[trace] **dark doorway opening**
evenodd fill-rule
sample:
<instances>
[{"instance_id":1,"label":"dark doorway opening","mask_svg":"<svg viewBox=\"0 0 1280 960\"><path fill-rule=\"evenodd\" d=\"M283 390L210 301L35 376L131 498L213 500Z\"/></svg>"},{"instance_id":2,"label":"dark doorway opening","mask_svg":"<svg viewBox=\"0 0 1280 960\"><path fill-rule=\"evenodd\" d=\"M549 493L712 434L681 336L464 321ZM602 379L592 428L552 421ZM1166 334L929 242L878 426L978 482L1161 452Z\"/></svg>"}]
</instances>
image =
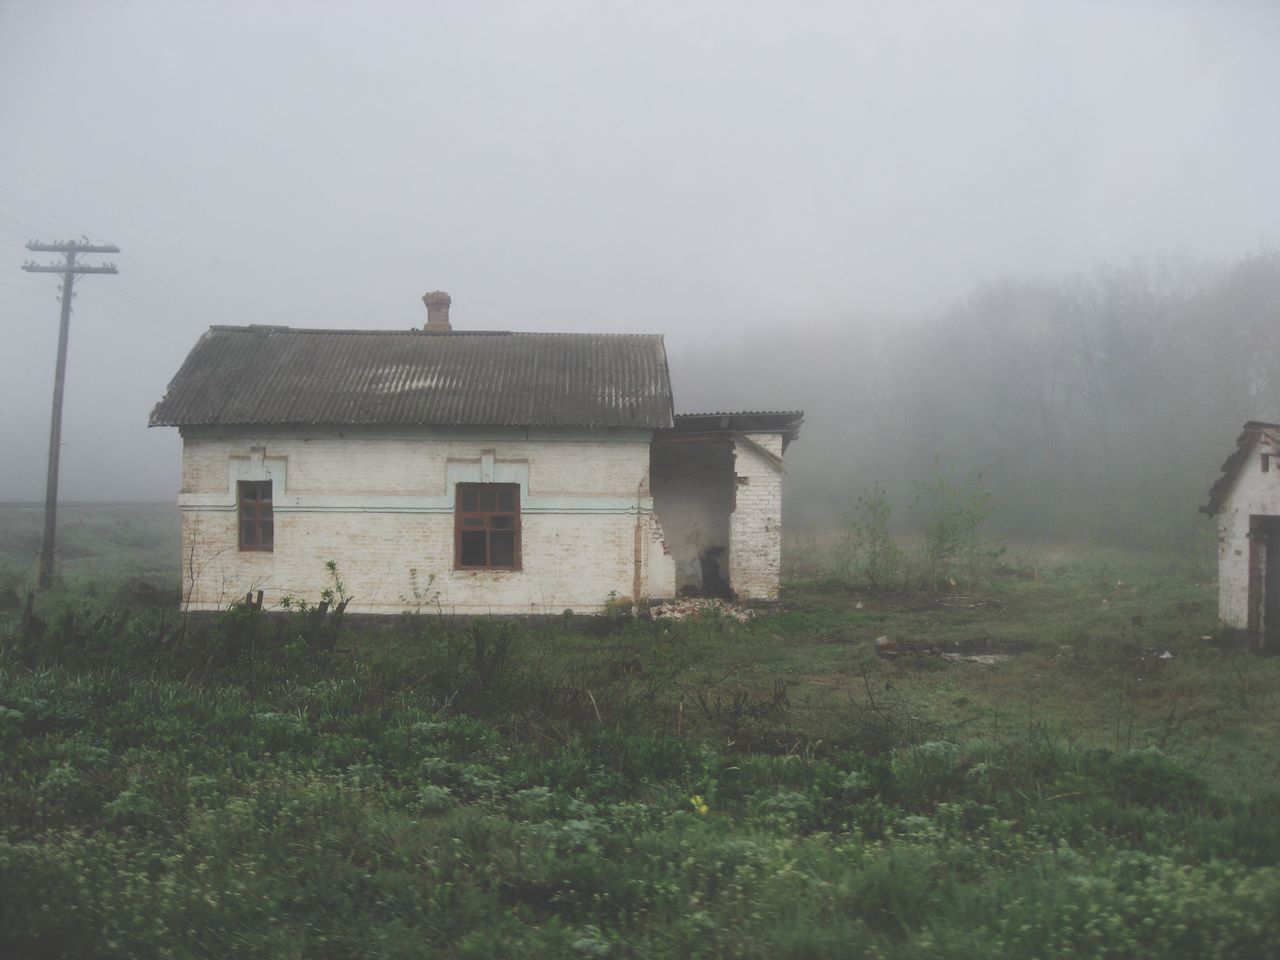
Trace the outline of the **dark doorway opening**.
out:
<instances>
[{"instance_id":1,"label":"dark doorway opening","mask_svg":"<svg viewBox=\"0 0 1280 960\"><path fill-rule=\"evenodd\" d=\"M1248 628L1264 652L1280 653L1280 516L1256 516L1250 516Z\"/></svg>"},{"instance_id":2,"label":"dark doorway opening","mask_svg":"<svg viewBox=\"0 0 1280 960\"><path fill-rule=\"evenodd\" d=\"M706 549L699 557L701 573L702 591L703 596L731 598L731 590L726 571L727 564L725 547L716 546Z\"/></svg>"},{"instance_id":3,"label":"dark doorway opening","mask_svg":"<svg viewBox=\"0 0 1280 960\"><path fill-rule=\"evenodd\" d=\"M661 523L665 548L675 562L675 590L679 596L729 596L731 591L728 564L732 516L735 500L734 450L731 442L721 437L705 438L674 436L652 444L650 484L656 513Z\"/></svg>"}]
</instances>

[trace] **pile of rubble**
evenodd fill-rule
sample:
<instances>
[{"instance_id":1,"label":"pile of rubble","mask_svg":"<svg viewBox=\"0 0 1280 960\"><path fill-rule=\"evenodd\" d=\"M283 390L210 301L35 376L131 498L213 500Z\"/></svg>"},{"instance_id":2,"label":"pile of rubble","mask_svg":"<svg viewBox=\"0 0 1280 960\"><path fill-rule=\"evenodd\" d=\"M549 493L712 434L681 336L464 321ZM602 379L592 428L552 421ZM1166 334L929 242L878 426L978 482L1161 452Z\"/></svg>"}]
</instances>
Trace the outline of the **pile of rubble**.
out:
<instances>
[{"instance_id":1,"label":"pile of rubble","mask_svg":"<svg viewBox=\"0 0 1280 960\"><path fill-rule=\"evenodd\" d=\"M666 618L677 619L707 615L729 617L743 623L755 616L755 611L715 598L682 598L677 600L651 605L650 614L654 619Z\"/></svg>"}]
</instances>

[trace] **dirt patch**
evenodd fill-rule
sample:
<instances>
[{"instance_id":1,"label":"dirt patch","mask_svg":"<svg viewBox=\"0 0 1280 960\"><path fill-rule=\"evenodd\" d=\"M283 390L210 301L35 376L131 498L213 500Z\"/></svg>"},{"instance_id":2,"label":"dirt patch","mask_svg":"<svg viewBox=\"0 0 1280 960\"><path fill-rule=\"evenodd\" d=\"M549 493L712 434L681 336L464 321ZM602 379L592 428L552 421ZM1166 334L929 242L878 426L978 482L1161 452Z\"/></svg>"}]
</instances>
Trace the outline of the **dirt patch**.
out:
<instances>
[{"instance_id":1,"label":"dirt patch","mask_svg":"<svg viewBox=\"0 0 1280 960\"><path fill-rule=\"evenodd\" d=\"M963 609L977 609L998 610L1003 608L1003 603L996 600L978 597L954 595L946 595L938 598L936 602L938 606Z\"/></svg>"},{"instance_id":2,"label":"dirt patch","mask_svg":"<svg viewBox=\"0 0 1280 960\"><path fill-rule=\"evenodd\" d=\"M866 638L865 632L851 631L838 631L822 635L814 639L813 643L817 645L852 646L865 642Z\"/></svg>"},{"instance_id":3,"label":"dirt patch","mask_svg":"<svg viewBox=\"0 0 1280 960\"><path fill-rule=\"evenodd\" d=\"M833 673L824 674L801 674L797 679L802 683L814 686L825 687L838 687L851 682L850 676Z\"/></svg>"},{"instance_id":4,"label":"dirt patch","mask_svg":"<svg viewBox=\"0 0 1280 960\"><path fill-rule=\"evenodd\" d=\"M963 644L957 641L945 649L907 641L896 641L887 636L877 637L874 643L875 653L883 659L918 658L936 658L948 662L968 662L989 665L1007 663L1017 651L1009 648L993 649L981 639Z\"/></svg>"}]
</instances>

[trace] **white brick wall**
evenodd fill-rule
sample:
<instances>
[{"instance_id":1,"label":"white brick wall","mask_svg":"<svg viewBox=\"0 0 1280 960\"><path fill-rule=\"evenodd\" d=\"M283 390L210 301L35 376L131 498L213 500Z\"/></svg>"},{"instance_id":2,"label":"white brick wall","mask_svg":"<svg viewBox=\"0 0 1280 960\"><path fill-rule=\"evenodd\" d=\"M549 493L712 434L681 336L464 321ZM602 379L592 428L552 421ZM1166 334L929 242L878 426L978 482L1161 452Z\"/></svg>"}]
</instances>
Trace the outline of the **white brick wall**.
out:
<instances>
[{"instance_id":1,"label":"white brick wall","mask_svg":"<svg viewBox=\"0 0 1280 960\"><path fill-rule=\"evenodd\" d=\"M1244 630L1248 627L1249 521L1251 515L1280 516L1280 460L1272 455L1270 472L1262 473L1260 451L1255 447L1239 471L1235 482L1218 515L1219 537L1219 615L1224 624Z\"/></svg>"},{"instance_id":2,"label":"white brick wall","mask_svg":"<svg viewBox=\"0 0 1280 960\"><path fill-rule=\"evenodd\" d=\"M757 600L776 600L778 596L781 549L781 495L782 473L778 466L749 443L737 441L735 447L736 492L733 512L730 518L730 541L729 564L731 586L739 598ZM748 438L780 459L782 455L782 437L778 434L749 434Z\"/></svg>"},{"instance_id":3,"label":"white brick wall","mask_svg":"<svg viewBox=\"0 0 1280 960\"><path fill-rule=\"evenodd\" d=\"M446 613L557 613L565 609L599 611L610 594L631 598L638 579L641 593L671 586L672 568L656 537L647 482L650 440L648 433L443 433L291 431L269 434L187 430L185 434L182 489L184 593L190 609L217 609L260 588L269 607L292 594L313 603L330 583L325 562L336 560L354 612L398 612L413 606L410 569L417 569L420 588L435 574L431 590ZM522 484L522 571L457 571L453 569L453 483L485 479ZM234 480L272 478L276 545L269 554L238 551ZM642 565L637 578L637 542Z\"/></svg>"}]
</instances>

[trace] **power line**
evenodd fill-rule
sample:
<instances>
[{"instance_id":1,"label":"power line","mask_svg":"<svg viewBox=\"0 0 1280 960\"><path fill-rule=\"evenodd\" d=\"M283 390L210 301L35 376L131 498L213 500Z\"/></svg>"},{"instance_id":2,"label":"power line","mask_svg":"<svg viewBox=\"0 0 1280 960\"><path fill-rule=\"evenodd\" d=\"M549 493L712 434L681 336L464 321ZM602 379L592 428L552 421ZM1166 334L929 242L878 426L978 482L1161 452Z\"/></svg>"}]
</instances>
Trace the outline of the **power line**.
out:
<instances>
[{"instance_id":1,"label":"power line","mask_svg":"<svg viewBox=\"0 0 1280 960\"><path fill-rule=\"evenodd\" d=\"M53 232L68 236L74 236L87 232L84 225L73 225L12 188L0 183L0 200L5 200L12 206L18 208L18 218L34 220L35 222L48 224L53 230L37 230L34 234Z\"/></svg>"},{"instance_id":2,"label":"power line","mask_svg":"<svg viewBox=\"0 0 1280 960\"><path fill-rule=\"evenodd\" d=\"M34 241L26 243L27 249L36 252L56 252L64 254L64 264L48 264L24 263L22 269L29 273L56 273L62 275L61 313L50 432L50 440L43 541L38 566L38 587L48 589L52 584L56 521L57 492L63 395L73 285L76 277L89 274L117 274L118 270L113 263L95 266L78 263L77 256L83 253L118 253L121 249L113 245L97 245L85 242L44 243Z\"/></svg>"},{"instance_id":3,"label":"power line","mask_svg":"<svg viewBox=\"0 0 1280 960\"><path fill-rule=\"evenodd\" d=\"M193 303L189 295L167 281L168 272L131 249L130 272L119 287L132 289L132 294L114 291L108 296L107 301L128 310L158 335L175 342L188 342L185 337L175 337L172 326L152 319L156 309L174 311L209 325L220 322L202 306ZM42 233L60 233L66 237L94 233L82 223L78 226L7 184L0 183L0 230L20 239L27 240Z\"/></svg>"}]
</instances>

